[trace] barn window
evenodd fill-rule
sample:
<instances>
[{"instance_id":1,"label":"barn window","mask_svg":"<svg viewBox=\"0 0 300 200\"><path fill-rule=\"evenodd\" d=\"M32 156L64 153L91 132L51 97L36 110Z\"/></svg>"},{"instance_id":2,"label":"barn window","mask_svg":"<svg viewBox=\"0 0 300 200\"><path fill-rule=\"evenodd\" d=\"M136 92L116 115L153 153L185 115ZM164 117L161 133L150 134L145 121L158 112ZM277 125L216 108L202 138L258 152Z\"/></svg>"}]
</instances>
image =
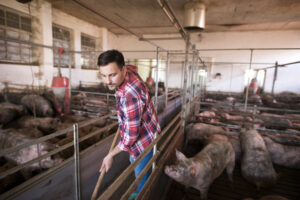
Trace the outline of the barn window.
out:
<instances>
[{"instance_id":1,"label":"barn window","mask_svg":"<svg viewBox=\"0 0 300 200\"><path fill-rule=\"evenodd\" d=\"M18 42L32 42L32 22L31 17L23 13L4 7L0 7L0 37L8 39L15 40L16 42L12 41L8 41L0 40L0 62L29 64L32 63L34 59L32 57L33 55L32 50L33 52L32 46L22 43L24 44Z\"/></svg>"},{"instance_id":2,"label":"barn window","mask_svg":"<svg viewBox=\"0 0 300 200\"><path fill-rule=\"evenodd\" d=\"M71 36L70 31L66 28L53 24L53 41L54 51L53 55L54 63L54 67L65 67L65 68L69 67L70 63L72 66L72 62L73 54L69 53L69 52L71 49ZM63 52L61 53L60 54L58 50L59 48L63 49Z\"/></svg>"},{"instance_id":3,"label":"barn window","mask_svg":"<svg viewBox=\"0 0 300 200\"><path fill-rule=\"evenodd\" d=\"M84 69L97 69L97 67L96 62L97 64L96 56L97 56L95 51L96 49L96 40L93 38L84 34L81 34L81 50L83 51L81 55L81 67Z\"/></svg>"}]
</instances>

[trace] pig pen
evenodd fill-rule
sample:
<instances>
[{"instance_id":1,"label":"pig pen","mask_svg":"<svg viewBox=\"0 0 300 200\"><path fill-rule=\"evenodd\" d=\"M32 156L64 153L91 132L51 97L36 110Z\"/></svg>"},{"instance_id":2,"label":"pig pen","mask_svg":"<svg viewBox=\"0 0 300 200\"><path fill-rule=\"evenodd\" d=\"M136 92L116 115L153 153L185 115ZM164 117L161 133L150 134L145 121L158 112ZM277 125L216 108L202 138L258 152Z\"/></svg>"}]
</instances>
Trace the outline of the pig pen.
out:
<instances>
[{"instance_id":1,"label":"pig pen","mask_svg":"<svg viewBox=\"0 0 300 200\"><path fill-rule=\"evenodd\" d=\"M97 110L97 115L89 115L86 113L77 113L77 115L58 115L54 106L54 96L50 88L39 88L23 85L13 84L7 85L0 95L0 155L0 196L9 190L20 185L28 180L34 180L38 174L53 170L62 163L74 155L73 140L73 124L78 123L79 125L78 134L80 150L84 150L90 146L94 145L102 139L113 133L116 128L116 120L111 118L113 114L110 114L105 117L99 117L111 112L105 103ZM87 103L94 103L97 107L97 103L104 101L93 99ZM88 120L97 117L98 119Z\"/></svg>"},{"instance_id":2,"label":"pig pen","mask_svg":"<svg viewBox=\"0 0 300 200\"><path fill-rule=\"evenodd\" d=\"M54 167L27 180L21 184L0 195L0 199L72 199L76 198L76 183L75 179L78 179L75 173L75 161L73 157L70 157ZM102 159L107 153L112 140L112 134L104 139L93 144L80 152L79 166L80 181L79 190L83 199L89 199L96 183L98 176L98 170ZM170 100L164 109L165 110L158 115L159 121L162 127L166 126L172 117L179 112L181 105L181 98L178 98L178 93L176 99L175 95L170 95ZM99 193L105 189L122 171L129 163L127 154L125 153L118 156L118 163L115 168L111 170L109 175L105 176ZM53 133L31 142L33 144L45 139L51 138ZM109 128L113 130L114 123L111 123L102 128L103 130ZM115 194L114 198L117 199L121 194L122 188ZM10 152L8 151L4 151L1 155ZM7 172L4 172L3 176L7 173L11 173L11 171ZM67 128L70 132L73 128ZM92 136L97 133L93 132ZM68 147L73 145L67 144ZM98 120L96 118L91 120ZM82 123L86 123L84 120Z\"/></svg>"},{"instance_id":3,"label":"pig pen","mask_svg":"<svg viewBox=\"0 0 300 200\"><path fill-rule=\"evenodd\" d=\"M270 98L269 103L273 102L273 107L261 104L253 103L248 104L246 110L242 101L239 102L228 96L221 94L214 100L210 98L200 102L196 104L195 115L191 117L189 123L202 123L212 125L216 127L222 127L222 129L228 136L238 136L241 127L253 128L259 132L262 136L272 139L276 143L289 146L293 146L299 149L300 141L300 133L299 124L300 120L299 95L292 95L293 102L286 100L282 103L278 101L274 101L274 98ZM271 187L261 188L259 190L252 184L247 181L242 177L240 161L236 161L236 166L233 175L233 185L230 185L227 174L224 172L216 179L210 187L208 194L208 199L258 199L270 195L277 195L277 197L269 197L269 199L280 199L279 196L289 199L300 199L300 173L299 163L295 169L291 165L293 161L292 159L284 164L286 165L272 163L278 176L277 183ZM172 180L164 199L183 199L187 200L200 199L200 194L198 190L192 188L188 188ZM192 157L204 147L203 143L198 140L190 140L185 148L185 153L188 157ZM290 104L285 109L281 109L284 104ZM275 95L279 99L284 99Z\"/></svg>"}]
</instances>

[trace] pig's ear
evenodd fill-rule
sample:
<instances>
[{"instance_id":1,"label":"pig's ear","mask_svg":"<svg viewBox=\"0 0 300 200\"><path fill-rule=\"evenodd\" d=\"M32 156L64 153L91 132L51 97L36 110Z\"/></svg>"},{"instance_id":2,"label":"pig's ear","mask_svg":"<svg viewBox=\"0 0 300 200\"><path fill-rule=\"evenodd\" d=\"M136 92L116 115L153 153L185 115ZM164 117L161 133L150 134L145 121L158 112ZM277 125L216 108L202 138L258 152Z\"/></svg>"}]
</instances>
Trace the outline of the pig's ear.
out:
<instances>
[{"instance_id":1,"label":"pig's ear","mask_svg":"<svg viewBox=\"0 0 300 200\"><path fill-rule=\"evenodd\" d=\"M194 177L196 173L196 170L194 166L193 165L190 169L190 171L189 171L191 176Z\"/></svg>"},{"instance_id":2,"label":"pig's ear","mask_svg":"<svg viewBox=\"0 0 300 200\"><path fill-rule=\"evenodd\" d=\"M176 149L176 156L178 160L182 160L186 159L185 155Z\"/></svg>"}]
</instances>

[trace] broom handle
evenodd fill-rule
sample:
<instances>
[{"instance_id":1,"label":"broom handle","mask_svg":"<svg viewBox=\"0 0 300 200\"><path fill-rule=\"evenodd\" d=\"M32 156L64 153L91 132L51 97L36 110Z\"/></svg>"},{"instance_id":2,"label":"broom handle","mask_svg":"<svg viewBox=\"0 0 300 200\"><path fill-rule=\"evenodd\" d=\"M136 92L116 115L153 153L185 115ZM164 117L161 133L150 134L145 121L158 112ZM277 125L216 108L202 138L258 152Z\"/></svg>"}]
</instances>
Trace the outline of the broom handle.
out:
<instances>
[{"instance_id":1,"label":"broom handle","mask_svg":"<svg viewBox=\"0 0 300 200\"><path fill-rule=\"evenodd\" d=\"M105 169L104 171L103 169L98 179L97 183L95 187L92 195L91 200L96 200L97 195L98 195L99 188L100 186L105 173ZM119 127L115 135L111 146L109 151L110 153L113 149L117 140L119 133L120 129L119 131Z\"/></svg>"}]
</instances>

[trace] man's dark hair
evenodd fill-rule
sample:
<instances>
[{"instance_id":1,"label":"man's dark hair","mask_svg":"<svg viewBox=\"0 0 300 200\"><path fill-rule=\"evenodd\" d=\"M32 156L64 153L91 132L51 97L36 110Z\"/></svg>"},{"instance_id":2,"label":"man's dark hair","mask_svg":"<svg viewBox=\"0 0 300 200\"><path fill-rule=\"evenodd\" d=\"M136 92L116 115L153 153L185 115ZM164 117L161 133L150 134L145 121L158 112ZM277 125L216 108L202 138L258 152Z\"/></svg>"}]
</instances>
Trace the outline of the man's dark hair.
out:
<instances>
[{"instance_id":1,"label":"man's dark hair","mask_svg":"<svg viewBox=\"0 0 300 200\"><path fill-rule=\"evenodd\" d=\"M121 52L118 51L113 49L114 50L109 50L104 52L99 55L98 60L98 66L105 66L109 64L109 63L116 62L120 70L122 69L125 64L124 58Z\"/></svg>"}]
</instances>

